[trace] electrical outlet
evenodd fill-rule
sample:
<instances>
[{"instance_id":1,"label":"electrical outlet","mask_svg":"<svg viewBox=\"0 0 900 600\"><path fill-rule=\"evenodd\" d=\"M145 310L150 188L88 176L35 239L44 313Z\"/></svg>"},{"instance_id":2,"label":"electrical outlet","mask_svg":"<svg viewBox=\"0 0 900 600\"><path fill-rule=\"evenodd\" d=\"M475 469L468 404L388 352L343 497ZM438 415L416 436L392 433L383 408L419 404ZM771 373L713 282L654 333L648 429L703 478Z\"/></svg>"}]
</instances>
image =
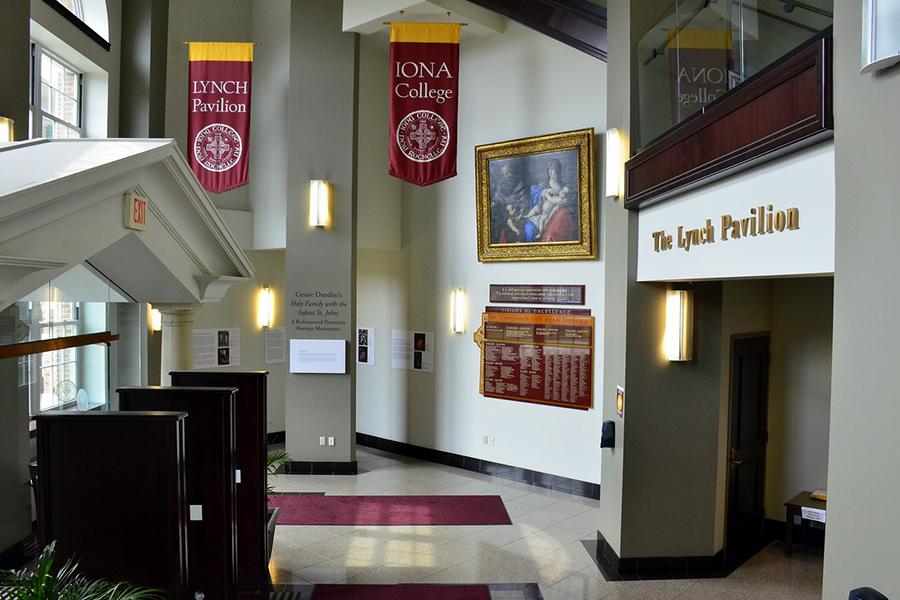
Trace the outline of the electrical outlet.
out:
<instances>
[{"instance_id":1,"label":"electrical outlet","mask_svg":"<svg viewBox=\"0 0 900 600\"><path fill-rule=\"evenodd\" d=\"M333 436L329 436L327 440L327 445L330 446L335 446L335 439Z\"/></svg>"},{"instance_id":2,"label":"electrical outlet","mask_svg":"<svg viewBox=\"0 0 900 600\"><path fill-rule=\"evenodd\" d=\"M490 446L494 446L495 444L495 438L493 437L489 437L488 440L489 440L488 442Z\"/></svg>"},{"instance_id":3,"label":"electrical outlet","mask_svg":"<svg viewBox=\"0 0 900 600\"><path fill-rule=\"evenodd\" d=\"M320 436L319 439L319 445L321 446L325 446L327 442L326 441L326 437L324 436Z\"/></svg>"}]
</instances>

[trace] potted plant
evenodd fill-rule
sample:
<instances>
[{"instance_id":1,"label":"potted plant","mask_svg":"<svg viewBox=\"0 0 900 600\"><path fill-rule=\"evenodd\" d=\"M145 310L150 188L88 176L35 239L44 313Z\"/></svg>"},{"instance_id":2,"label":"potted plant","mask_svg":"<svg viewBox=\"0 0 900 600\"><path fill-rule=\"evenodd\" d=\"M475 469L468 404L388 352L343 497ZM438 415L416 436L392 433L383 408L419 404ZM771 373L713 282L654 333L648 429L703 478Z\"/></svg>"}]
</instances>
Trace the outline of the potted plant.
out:
<instances>
[{"instance_id":1,"label":"potted plant","mask_svg":"<svg viewBox=\"0 0 900 600\"><path fill-rule=\"evenodd\" d=\"M91 581L78 573L78 564L69 559L59 570L54 570L55 541L44 548L35 566L17 571L0 571L0 600L162 600L165 596L158 590L147 589L120 582L119 583L102 580Z\"/></svg>"},{"instance_id":2,"label":"potted plant","mask_svg":"<svg viewBox=\"0 0 900 600\"><path fill-rule=\"evenodd\" d=\"M290 457L286 452L282 451L268 452L266 465L267 475L267 497L272 495L276 492L270 479L276 475L279 469L290 461ZM270 561L273 547L275 530L281 508L268 506L267 511L267 563Z\"/></svg>"}]
</instances>

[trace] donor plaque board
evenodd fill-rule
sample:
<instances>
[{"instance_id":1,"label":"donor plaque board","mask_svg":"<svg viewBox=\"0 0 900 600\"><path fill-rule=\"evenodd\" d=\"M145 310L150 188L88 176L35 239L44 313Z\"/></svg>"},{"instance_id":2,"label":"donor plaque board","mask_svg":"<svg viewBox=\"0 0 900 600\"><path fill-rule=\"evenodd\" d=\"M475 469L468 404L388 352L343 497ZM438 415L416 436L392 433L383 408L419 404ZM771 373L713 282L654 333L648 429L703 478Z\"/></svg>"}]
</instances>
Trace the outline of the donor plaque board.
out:
<instances>
[{"instance_id":1,"label":"donor plaque board","mask_svg":"<svg viewBox=\"0 0 900 600\"><path fill-rule=\"evenodd\" d=\"M481 374L482 394L489 397L543 404L586 410L592 408L594 319L589 310L575 309L508 308L488 307L482 317L483 338Z\"/></svg>"}]
</instances>

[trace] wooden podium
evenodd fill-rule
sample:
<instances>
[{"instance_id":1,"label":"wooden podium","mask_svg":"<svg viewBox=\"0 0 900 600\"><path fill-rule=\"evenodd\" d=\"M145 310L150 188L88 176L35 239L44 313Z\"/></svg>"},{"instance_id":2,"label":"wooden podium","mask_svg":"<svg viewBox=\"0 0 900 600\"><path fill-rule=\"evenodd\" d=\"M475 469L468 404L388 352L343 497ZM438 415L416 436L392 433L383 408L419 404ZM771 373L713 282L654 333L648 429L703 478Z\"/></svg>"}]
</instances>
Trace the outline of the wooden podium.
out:
<instances>
[{"instance_id":1,"label":"wooden podium","mask_svg":"<svg viewBox=\"0 0 900 600\"><path fill-rule=\"evenodd\" d=\"M185 419L185 458L187 486L188 522L188 588L191 599L201 592L206 599L231 600L236 597L236 478L234 450L235 446L234 426L237 389L227 388L124 387L118 390L120 411L180 411L188 413Z\"/></svg>"},{"instance_id":2,"label":"wooden podium","mask_svg":"<svg viewBox=\"0 0 900 600\"><path fill-rule=\"evenodd\" d=\"M186 415L182 412L96 412L58 411L37 415L37 450L39 474L37 488L38 538L42 547L55 539L57 564L74 557L85 575L165 590L173 600L188 600L187 527L188 511L185 471L185 435Z\"/></svg>"},{"instance_id":3,"label":"wooden podium","mask_svg":"<svg viewBox=\"0 0 900 600\"><path fill-rule=\"evenodd\" d=\"M267 371L236 372L235 371L176 371L171 373L172 386L206 387L211 386L237 388L236 419L236 467L242 476L237 488L237 515L238 597L243 599L264 598L268 584L268 571L266 546L267 505L266 482L267 431Z\"/></svg>"}]
</instances>

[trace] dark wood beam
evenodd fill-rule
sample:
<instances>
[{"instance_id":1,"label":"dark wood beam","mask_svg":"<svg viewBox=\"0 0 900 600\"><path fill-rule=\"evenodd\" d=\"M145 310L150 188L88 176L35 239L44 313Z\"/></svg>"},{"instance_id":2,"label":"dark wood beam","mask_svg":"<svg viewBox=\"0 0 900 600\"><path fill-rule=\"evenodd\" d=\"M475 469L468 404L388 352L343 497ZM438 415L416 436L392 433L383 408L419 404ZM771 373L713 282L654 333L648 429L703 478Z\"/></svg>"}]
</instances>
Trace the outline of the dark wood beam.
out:
<instances>
[{"instance_id":1,"label":"dark wood beam","mask_svg":"<svg viewBox=\"0 0 900 600\"><path fill-rule=\"evenodd\" d=\"M607 61L607 21L605 8L584 0L469 0L475 4L493 11L601 60Z\"/></svg>"},{"instance_id":2,"label":"dark wood beam","mask_svg":"<svg viewBox=\"0 0 900 600\"><path fill-rule=\"evenodd\" d=\"M0 346L0 359L14 358L52 351L103 343L108 344L119 339L119 335L108 331L103 332L43 340L32 341Z\"/></svg>"}]
</instances>

